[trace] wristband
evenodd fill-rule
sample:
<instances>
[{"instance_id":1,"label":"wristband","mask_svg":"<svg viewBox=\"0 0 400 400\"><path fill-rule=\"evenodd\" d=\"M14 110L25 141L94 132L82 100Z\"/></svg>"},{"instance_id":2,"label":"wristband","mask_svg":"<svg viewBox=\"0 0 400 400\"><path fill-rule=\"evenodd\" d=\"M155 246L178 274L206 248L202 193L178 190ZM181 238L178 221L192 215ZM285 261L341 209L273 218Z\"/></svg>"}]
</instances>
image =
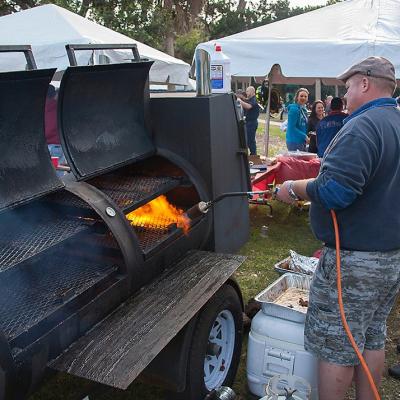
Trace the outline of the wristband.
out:
<instances>
[{"instance_id":1,"label":"wristband","mask_svg":"<svg viewBox=\"0 0 400 400\"><path fill-rule=\"evenodd\" d=\"M300 199L296 194L293 189L293 181L289 181L288 188L288 193L291 198L296 201L299 201Z\"/></svg>"}]
</instances>

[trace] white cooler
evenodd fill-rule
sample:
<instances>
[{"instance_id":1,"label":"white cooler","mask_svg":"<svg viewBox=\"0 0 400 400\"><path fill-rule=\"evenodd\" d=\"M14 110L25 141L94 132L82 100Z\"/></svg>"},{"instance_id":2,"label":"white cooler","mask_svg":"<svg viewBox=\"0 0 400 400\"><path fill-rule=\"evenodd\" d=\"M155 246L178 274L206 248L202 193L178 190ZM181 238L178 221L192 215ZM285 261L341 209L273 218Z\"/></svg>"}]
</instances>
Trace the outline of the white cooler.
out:
<instances>
[{"instance_id":1,"label":"white cooler","mask_svg":"<svg viewBox=\"0 0 400 400\"><path fill-rule=\"evenodd\" d=\"M289 288L296 288L308 291L311 277L303 275L285 274L255 297L262 304L262 308L253 319L249 336L247 356L247 376L249 389L254 394L261 397L265 395L265 387L271 377L280 374L296 375L305 379L310 385L312 390L311 395L311 400L318 400L317 373L317 359L304 349L304 330L305 312L275 304L274 301Z\"/></svg>"}]
</instances>

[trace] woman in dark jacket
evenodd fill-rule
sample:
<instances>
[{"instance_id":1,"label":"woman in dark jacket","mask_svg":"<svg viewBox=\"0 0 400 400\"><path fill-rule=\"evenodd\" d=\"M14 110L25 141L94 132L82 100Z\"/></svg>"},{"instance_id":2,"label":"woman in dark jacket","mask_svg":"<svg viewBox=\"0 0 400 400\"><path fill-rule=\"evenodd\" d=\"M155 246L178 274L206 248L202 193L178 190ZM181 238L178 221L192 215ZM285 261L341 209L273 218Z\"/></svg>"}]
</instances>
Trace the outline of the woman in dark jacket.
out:
<instances>
[{"instance_id":1,"label":"woman in dark jacket","mask_svg":"<svg viewBox=\"0 0 400 400\"><path fill-rule=\"evenodd\" d=\"M316 100L312 105L311 113L308 119L307 135L309 138L309 146L308 151L312 153L317 153L316 137L316 133L319 122L324 118L325 112L324 103L320 100Z\"/></svg>"}]
</instances>

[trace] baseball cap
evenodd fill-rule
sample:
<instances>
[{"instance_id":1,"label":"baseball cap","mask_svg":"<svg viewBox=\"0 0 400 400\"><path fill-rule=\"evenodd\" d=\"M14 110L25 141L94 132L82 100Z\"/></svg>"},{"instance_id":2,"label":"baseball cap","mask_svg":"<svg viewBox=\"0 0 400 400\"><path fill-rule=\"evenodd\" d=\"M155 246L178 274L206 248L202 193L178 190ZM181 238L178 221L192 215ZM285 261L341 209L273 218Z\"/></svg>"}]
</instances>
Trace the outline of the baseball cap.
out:
<instances>
[{"instance_id":1,"label":"baseball cap","mask_svg":"<svg viewBox=\"0 0 400 400\"><path fill-rule=\"evenodd\" d=\"M348 69L336 78L345 82L352 76L356 74L360 74L373 77L386 79L396 84L395 71L393 64L390 61L383 57L379 57L373 56L374 57L369 57L360 62L355 64Z\"/></svg>"}]
</instances>

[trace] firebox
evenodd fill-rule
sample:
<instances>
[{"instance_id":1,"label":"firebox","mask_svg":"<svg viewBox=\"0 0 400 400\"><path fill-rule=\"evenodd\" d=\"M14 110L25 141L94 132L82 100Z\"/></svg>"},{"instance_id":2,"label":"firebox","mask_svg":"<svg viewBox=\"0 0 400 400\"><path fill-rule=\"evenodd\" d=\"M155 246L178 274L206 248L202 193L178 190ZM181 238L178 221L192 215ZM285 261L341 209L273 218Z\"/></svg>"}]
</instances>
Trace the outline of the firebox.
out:
<instances>
[{"instance_id":1,"label":"firebox","mask_svg":"<svg viewBox=\"0 0 400 400\"><path fill-rule=\"evenodd\" d=\"M118 306L175 263L191 249L233 251L247 240L248 224L247 201L241 198L227 199L210 212L193 220L187 218L184 212L201 200L208 200L226 190L249 190L243 141L239 134L233 99L230 95L211 96L207 98L150 97L148 89L148 73L152 63L147 60L133 63L68 68L63 75L58 98L58 121L61 143L71 172L61 179L55 173L45 143L43 113L47 89L54 70L26 71L0 74L0 141L2 152L0 159L0 367L5 375L0 380L1 398L22 397L34 387L48 363Z\"/></svg>"}]
</instances>

